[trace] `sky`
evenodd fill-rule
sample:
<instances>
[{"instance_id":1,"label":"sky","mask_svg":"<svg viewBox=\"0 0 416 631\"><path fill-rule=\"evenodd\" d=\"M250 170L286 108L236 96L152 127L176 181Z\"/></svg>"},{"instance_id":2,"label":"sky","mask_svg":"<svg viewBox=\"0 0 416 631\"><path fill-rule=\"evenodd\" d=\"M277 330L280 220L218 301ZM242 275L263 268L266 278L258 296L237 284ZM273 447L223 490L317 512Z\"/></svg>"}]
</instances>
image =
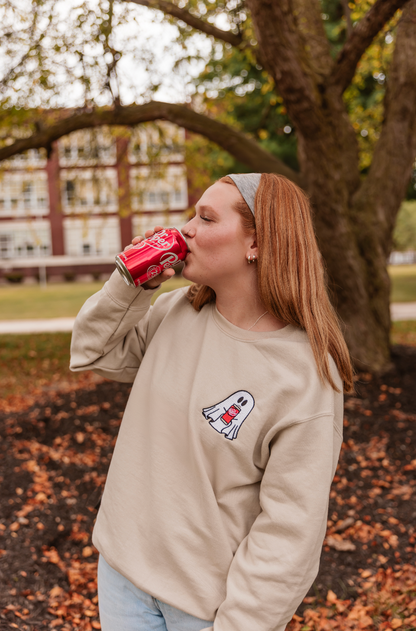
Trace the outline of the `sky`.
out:
<instances>
[{"instance_id":1,"label":"sky","mask_svg":"<svg viewBox=\"0 0 416 631\"><path fill-rule=\"evenodd\" d=\"M129 3L114 4L117 20L121 23L115 28L112 46L123 53L117 67L120 81L120 96L124 104L145 102L152 98L173 102L182 102L188 99L193 90L192 79L202 71L212 49L212 41L202 34L196 34L188 42L186 52L176 40L178 29L167 22L162 13ZM91 93L99 104L105 105L108 93L99 93L106 67L101 43L84 45L96 26L96 16L105 8L106 0L84 0L82 9L78 9L83 0L47 0L43 3L44 15L39 24L39 33L47 22L50 10L54 13L54 26L41 45L50 51L55 44L70 41L71 50L82 50L84 62L92 74ZM28 40L25 34L31 23L30 14L31 0L0 0L0 79L24 55ZM54 95L49 94L49 104L55 107L83 105L85 87L78 80L81 73L79 55L53 52L48 60L48 67L59 87ZM24 73L2 93L10 98L9 104L20 101L20 105L46 105L45 98L39 88L40 82L36 72L36 64L33 57L26 62ZM185 63L175 67L175 62L185 54L189 55L189 60ZM227 28L225 15L219 17L217 25L223 28ZM79 16L85 19L82 29L73 27ZM5 34L13 29L16 35L14 41ZM151 88L154 83L160 86L155 93ZM9 8L14 5L15 12Z\"/></svg>"}]
</instances>

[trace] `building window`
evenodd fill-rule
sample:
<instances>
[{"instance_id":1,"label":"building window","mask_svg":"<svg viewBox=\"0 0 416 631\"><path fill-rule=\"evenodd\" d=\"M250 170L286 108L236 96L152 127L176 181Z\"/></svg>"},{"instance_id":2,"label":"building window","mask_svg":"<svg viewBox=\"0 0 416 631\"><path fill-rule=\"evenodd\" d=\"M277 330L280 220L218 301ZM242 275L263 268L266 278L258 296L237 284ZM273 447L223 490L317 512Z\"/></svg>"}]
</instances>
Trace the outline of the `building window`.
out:
<instances>
[{"instance_id":1,"label":"building window","mask_svg":"<svg viewBox=\"0 0 416 631\"><path fill-rule=\"evenodd\" d=\"M27 182L25 183L24 183L22 188L23 200L23 204L25 209L30 209L32 205L32 199L33 185L31 182Z\"/></svg>"},{"instance_id":2,"label":"building window","mask_svg":"<svg viewBox=\"0 0 416 631\"><path fill-rule=\"evenodd\" d=\"M92 250L91 245L87 243L84 243L82 247L83 249L83 255L90 255Z\"/></svg>"},{"instance_id":3,"label":"building window","mask_svg":"<svg viewBox=\"0 0 416 631\"><path fill-rule=\"evenodd\" d=\"M73 181L68 179L65 183L65 189L66 201L68 205L73 205L75 202L75 185Z\"/></svg>"},{"instance_id":4,"label":"building window","mask_svg":"<svg viewBox=\"0 0 416 631\"><path fill-rule=\"evenodd\" d=\"M0 258L6 258L10 255L11 251L12 239L11 235L2 234L1 236L0 234Z\"/></svg>"}]
</instances>

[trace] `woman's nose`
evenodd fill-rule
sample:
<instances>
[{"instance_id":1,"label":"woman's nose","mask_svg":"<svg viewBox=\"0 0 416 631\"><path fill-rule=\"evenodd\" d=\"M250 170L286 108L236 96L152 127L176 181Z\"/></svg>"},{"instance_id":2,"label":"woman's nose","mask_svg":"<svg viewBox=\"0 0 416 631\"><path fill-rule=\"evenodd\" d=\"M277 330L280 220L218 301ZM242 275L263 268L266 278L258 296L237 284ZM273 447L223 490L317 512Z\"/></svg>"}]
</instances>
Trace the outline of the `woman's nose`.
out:
<instances>
[{"instance_id":1,"label":"woman's nose","mask_svg":"<svg viewBox=\"0 0 416 631\"><path fill-rule=\"evenodd\" d=\"M195 229L193 226L193 219L189 220L182 229L184 236L191 238L195 236Z\"/></svg>"}]
</instances>

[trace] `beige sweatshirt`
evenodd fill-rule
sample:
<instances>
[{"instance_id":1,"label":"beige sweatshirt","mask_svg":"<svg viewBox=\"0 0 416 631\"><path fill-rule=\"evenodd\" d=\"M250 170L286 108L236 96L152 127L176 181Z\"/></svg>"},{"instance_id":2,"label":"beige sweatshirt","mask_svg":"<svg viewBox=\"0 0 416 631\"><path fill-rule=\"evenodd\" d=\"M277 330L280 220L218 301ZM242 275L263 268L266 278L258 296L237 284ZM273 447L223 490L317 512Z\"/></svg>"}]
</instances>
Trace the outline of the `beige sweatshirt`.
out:
<instances>
[{"instance_id":1,"label":"beige sweatshirt","mask_svg":"<svg viewBox=\"0 0 416 631\"><path fill-rule=\"evenodd\" d=\"M326 528L328 498L342 440L343 396L320 382L307 334L291 325L274 332L245 331L228 322L213 305L206 305L198 314L187 301L184 289L161 295L152 308L150 302L153 291L127 287L116 271L102 290L86 301L77 318L73 332L71 369L77 371L90 369L108 378L124 382L134 382L119 433L92 539L108 563L142 590L168 604L205 620L213 620L213 631L283 631L317 575L321 548ZM332 372L341 389L341 381L331 358Z\"/></svg>"}]
</instances>

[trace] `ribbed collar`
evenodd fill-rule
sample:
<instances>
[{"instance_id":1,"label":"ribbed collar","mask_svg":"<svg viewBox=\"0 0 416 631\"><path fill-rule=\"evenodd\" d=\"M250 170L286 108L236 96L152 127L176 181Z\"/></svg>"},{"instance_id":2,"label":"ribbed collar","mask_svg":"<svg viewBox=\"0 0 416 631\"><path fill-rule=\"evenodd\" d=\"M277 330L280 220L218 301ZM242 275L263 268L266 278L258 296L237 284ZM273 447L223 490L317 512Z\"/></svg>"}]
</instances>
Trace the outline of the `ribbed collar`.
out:
<instances>
[{"instance_id":1,"label":"ribbed collar","mask_svg":"<svg viewBox=\"0 0 416 631\"><path fill-rule=\"evenodd\" d=\"M287 339L301 330L290 324L287 325L283 328L278 330L265 332L257 331L249 331L236 326L227 320L218 310L214 303L210 305L212 316L217 326L228 336L244 341L254 341L262 339L273 338Z\"/></svg>"}]
</instances>

